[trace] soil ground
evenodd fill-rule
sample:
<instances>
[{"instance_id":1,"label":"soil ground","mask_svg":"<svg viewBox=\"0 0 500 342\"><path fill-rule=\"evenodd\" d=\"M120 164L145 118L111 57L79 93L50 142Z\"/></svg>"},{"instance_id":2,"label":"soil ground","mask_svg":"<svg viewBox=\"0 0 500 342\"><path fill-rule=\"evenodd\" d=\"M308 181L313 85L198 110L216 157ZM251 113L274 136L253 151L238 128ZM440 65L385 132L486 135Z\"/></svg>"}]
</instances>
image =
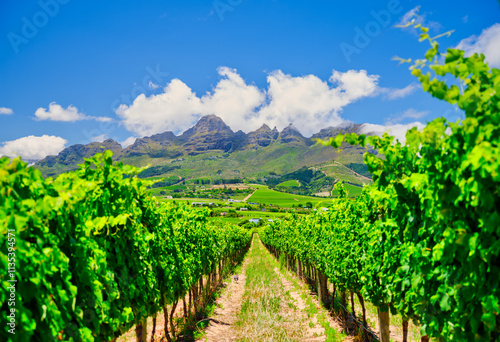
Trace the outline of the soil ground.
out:
<instances>
[{"instance_id":1,"label":"soil ground","mask_svg":"<svg viewBox=\"0 0 500 342\"><path fill-rule=\"evenodd\" d=\"M257 236L253 240L251 248L243 262L236 270L237 278L233 274L225 280L213 305L215 309L208 317L198 322L194 340L202 342L298 341L347 341L358 341L357 337L343 334L343 325L340 319L332 317L328 310L319 304L315 293L311 291L310 286L280 264L265 248ZM152 326L152 317L147 321L148 341L165 341L163 314L157 316L155 337L151 340ZM391 341L402 341L401 319L391 315ZM367 316L369 327L378 334L378 324L376 309L367 304ZM119 338L116 342L129 342L136 341L134 327ZM410 323L408 341L419 341L418 328ZM181 300L174 316L179 318L184 314ZM355 296L355 312L359 313L361 308Z\"/></svg>"}]
</instances>

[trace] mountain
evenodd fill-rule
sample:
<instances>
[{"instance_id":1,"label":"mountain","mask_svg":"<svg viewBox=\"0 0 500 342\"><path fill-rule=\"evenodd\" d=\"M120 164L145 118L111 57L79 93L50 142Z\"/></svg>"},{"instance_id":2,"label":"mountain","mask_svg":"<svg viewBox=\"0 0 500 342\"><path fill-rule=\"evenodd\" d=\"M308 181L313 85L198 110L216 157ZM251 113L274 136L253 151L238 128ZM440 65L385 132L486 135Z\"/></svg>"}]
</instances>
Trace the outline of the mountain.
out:
<instances>
[{"instance_id":1,"label":"mountain","mask_svg":"<svg viewBox=\"0 0 500 342\"><path fill-rule=\"evenodd\" d=\"M170 131L138 139L131 145L124 149L114 140L109 139L101 143L94 142L87 145L74 145L67 148L56 156L49 156L35 164L36 168L40 169L45 176L54 176L60 173L77 168L77 164L82 163L85 158L110 148L113 152L115 160L136 166L151 165L165 171L164 176L177 176L187 178L207 177L216 178L252 178L267 177L269 173L286 174L304 167L314 167L326 174L330 173L334 178L341 168L345 175L350 173L341 167L362 164L365 149L346 145L340 150L315 144L315 139L327 139L339 133L359 133L360 125L351 124L323 129L309 138L305 137L291 124L280 131L265 125L254 131L247 134L241 131L235 132L220 118L214 115L208 115L200 118L194 126L177 136ZM354 171L351 182L356 182L358 176ZM331 167L332 163L337 163L335 167ZM360 177L359 183L363 182Z\"/></svg>"},{"instance_id":2,"label":"mountain","mask_svg":"<svg viewBox=\"0 0 500 342\"><path fill-rule=\"evenodd\" d=\"M362 125L358 124L354 124L346 123L347 124L342 124L338 126L332 127L331 126L327 128L321 130L317 133L311 136L312 140L316 139L320 139L325 140L331 138L329 137L334 137L339 134L358 133L359 135L361 128Z\"/></svg>"},{"instance_id":3,"label":"mountain","mask_svg":"<svg viewBox=\"0 0 500 342\"><path fill-rule=\"evenodd\" d=\"M129 156L134 156L149 155L154 158L155 157L163 156L164 157L175 157L182 154L181 152L177 153L175 148L176 144L175 143L177 138L172 132L168 131L163 133L154 135L150 137L146 137L141 139L137 139L132 145L123 150L123 154Z\"/></svg>"},{"instance_id":4,"label":"mountain","mask_svg":"<svg viewBox=\"0 0 500 342\"><path fill-rule=\"evenodd\" d=\"M288 143L293 142L301 144L307 144L312 141L308 139L302 136L302 135L293 124L289 124L289 126L285 127L281 133L280 131L279 138L282 143Z\"/></svg>"},{"instance_id":5,"label":"mountain","mask_svg":"<svg viewBox=\"0 0 500 342\"><path fill-rule=\"evenodd\" d=\"M279 133L275 126L273 130L272 130L265 124L255 131L251 132L246 135L246 143L245 148L247 149L251 148L252 149L256 149L260 147L264 147L268 146L273 142L277 140L279 136Z\"/></svg>"},{"instance_id":6,"label":"mountain","mask_svg":"<svg viewBox=\"0 0 500 342\"><path fill-rule=\"evenodd\" d=\"M41 170L51 170L48 172L44 172L48 175L52 176L64 172L77 169L79 164L83 162L83 158L87 158L99 153L109 150L113 151L115 158L119 158L121 156L123 149L121 145L112 139L108 139L102 142L93 142L86 145L78 144L70 146L62 151L56 156L49 156L35 163L35 166Z\"/></svg>"},{"instance_id":7,"label":"mountain","mask_svg":"<svg viewBox=\"0 0 500 342\"><path fill-rule=\"evenodd\" d=\"M210 150L220 150L227 152L234 148L234 139L235 133L226 125L222 119L214 115L208 115L200 118L200 120L194 126L183 133L177 140L182 143L187 154L193 155L202 152Z\"/></svg>"}]
</instances>

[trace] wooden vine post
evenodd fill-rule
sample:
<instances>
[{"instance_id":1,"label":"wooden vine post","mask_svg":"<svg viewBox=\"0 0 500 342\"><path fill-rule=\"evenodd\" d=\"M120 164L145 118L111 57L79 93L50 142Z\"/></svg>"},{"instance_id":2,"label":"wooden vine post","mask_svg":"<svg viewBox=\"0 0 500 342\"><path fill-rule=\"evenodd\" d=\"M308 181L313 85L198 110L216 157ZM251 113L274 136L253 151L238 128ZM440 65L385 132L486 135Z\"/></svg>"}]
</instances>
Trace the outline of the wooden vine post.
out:
<instances>
[{"instance_id":1,"label":"wooden vine post","mask_svg":"<svg viewBox=\"0 0 500 342\"><path fill-rule=\"evenodd\" d=\"M153 317L153 325L152 329L151 342L154 342L154 339L156 331L157 315L157 313L155 313Z\"/></svg>"},{"instance_id":2,"label":"wooden vine post","mask_svg":"<svg viewBox=\"0 0 500 342\"><path fill-rule=\"evenodd\" d=\"M402 326L403 332L403 342L407 342L408 341L407 337L408 333L408 320L404 319L403 320Z\"/></svg>"},{"instance_id":3,"label":"wooden vine post","mask_svg":"<svg viewBox=\"0 0 500 342\"><path fill-rule=\"evenodd\" d=\"M325 305L328 301L328 300L327 277L321 272L318 269L316 273L317 275L318 296L320 303L325 303Z\"/></svg>"},{"instance_id":4,"label":"wooden vine post","mask_svg":"<svg viewBox=\"0 0 500 342\"><path fill-rule=\"evenodd\" d=\"M363 323L366 327L367 325L366 314L365 303L364 305L364 300L361 294L357 293L356 292L359 301L362 308L362 317Z\"/></svg>"},{"instance_id":5,"label":"wooden vine post","mask_svg":"<svg viewBox=\"0 0 500 342\"><path fill-rule=\"evenodd\" d=\"M136 334L136 342L147 342L147 319L143 319L140 323L136 325L136 330L135 328Z\"/></svg>"},{"instance_id":6,"label":"wooden vine post","mask_svg":"<svg viewBox=\"0 0 500 342\"><path fill-rule=\"evenodd\" d=\"M300 279L301 277L301 263L299 258L296 258L297 271L296 272L298 278Z\"/></svg>"},{"instance_id":7,"label":"wooden vine post","mask_svg":"<svg viewBox=\"0 0 500 342\"><path fill-rule=\"evenodd\" d=\"M389 327L390 319L388 307L386 311L382 311L379 306L377 309L378 310L379 328L380 342L390 342L390 331Z\"/></svg>"}]
</instances>

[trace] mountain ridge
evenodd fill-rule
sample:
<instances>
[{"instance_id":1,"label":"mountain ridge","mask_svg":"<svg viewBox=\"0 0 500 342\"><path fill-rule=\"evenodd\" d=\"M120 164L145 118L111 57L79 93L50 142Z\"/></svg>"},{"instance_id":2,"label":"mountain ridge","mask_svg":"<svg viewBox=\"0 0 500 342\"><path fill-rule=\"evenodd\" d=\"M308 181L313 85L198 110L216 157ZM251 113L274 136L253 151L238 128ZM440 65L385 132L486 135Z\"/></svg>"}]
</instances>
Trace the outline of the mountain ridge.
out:
<instances>
[{"instance_id":1,"label":"mountain ridge","mask_svg":"<svg viewBox=\"0 0 500 342\"><path fill-rule=\"evenodd\" d=\"M223 157L228 160L227 165L220 165L226 168L235 163L233 171L237 170L237 164L244 164L246 160L254 160L255 168L242 167L258 174L259 168L282 172L289 171L305 166L310 166L333 159L338 152L331 148L315 145L315 139L326 139L340 133L359 133L361 125L353 124L324 128L309 138L305 137L291 124L280 131L275 127L271 129L266 123L256 130L248 133L240 131L235 132L219 117L215 115L207 115L200 118L196 124L181 134L176 136L173 132L168 131L147 137L139 138L131 145L125 148L111 138L101 142L95 142L85 145L72 145L66 148L56 156L48 156L35 164L36 168L40 169L45 176L53 176L66 171L76 169L78 164L82 163L83 159L108 149L113 151L114 159L137 166L169 164L184 158L194 158L199 155L202 161L204 156L209 154L215 159ZM291 164L283 158L287 155L294 155L298 165ZM282 160L285 165L266 168L267 163L271 163ZM356 147L346 146L348 150L356 151ZM195 165L190 167L195 169L202 166ZM233 177L235 172L229 172ZM239 156L245 156L242 160ZM230 164L230 160L236 161Z\"/></svg>"}]
</instances>

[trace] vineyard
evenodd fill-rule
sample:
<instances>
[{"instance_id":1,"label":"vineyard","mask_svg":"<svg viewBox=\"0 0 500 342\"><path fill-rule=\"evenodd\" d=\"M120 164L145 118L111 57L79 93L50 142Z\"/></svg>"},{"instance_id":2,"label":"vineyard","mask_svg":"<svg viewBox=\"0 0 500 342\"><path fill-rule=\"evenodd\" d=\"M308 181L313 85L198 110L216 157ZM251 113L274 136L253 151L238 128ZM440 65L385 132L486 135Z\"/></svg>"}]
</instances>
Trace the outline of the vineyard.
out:
<instances>
[{"instance_id":1,"label":"vineyard","mask_svg":"<svg viewBox=\"0 0 500 342\"><path fill-rule=\"evenodd\" d=\"M340 181L335 188L338 195L326 210L317 210L308 215L295 214L268 224L259 234L264 246L291 271L312 281L320 301L345 322L355 321L360 339L389 342L390 313L402 316L403 341L407 341L409 321L420 327L421 341L500 341L500 70L488 67L481 55L465 57L463 51L454 48L440 54L437 42L428 36L427 29L416 25L421 31L421 40L428 40L432 46L423 60L414 61L411 70L428 93L465 111L466 119L452 123L440 118L428 123L424 130L410 129L403 143L386 134L381 137L352 134L339 135L321 143L339 148L348 144L368 148L364 158L374 182L353 199ZM7 319L0 331L2 341L113 341L136 325L137 341L146 341L144 325L148 317L164 314L164 337L171 342L179 337L173 319L177 304L182 301L185 312L195 306L198 295L222 281L231 266L242 260L251 243L253 233L241 227L209 219L209 209L194 209L184 204L159 202L146 191L153 182L136 177L142 170L113 162L111 151L85 160L78 170L62 174L56 178L43 178L41 173L18 159L0 158L0 262L4 271L0 276L4 291L0 292L0 306ZM271 279L276 274L259 245L252 252L257 260L249 276L254 291L245 293L246 298L261 292L260 283L269 282L268 288L281 286L282 280ZM370 328L365 307L369 303L377 308L379 333L375 334ZM253 320L258 320L258 300L243 305ZM276 301L290 293L283 291L276 299L269 290L268 296ZM355 297L362 310L355 313ZM458 84L446 85L450 78Z\"/></svg>"},{"instance_id":2,"label":"vineyard","mask_svg":"<svg viewBox=\"0 0 500 342\"><path fill-rule=\"evenodd\" d=\"M368 300L379 309L380 341L389 341L389 311L404 316L403 332L409 319L420 325L424 341L434 338L441 341L498 341L500 337L500 172L500 70L489 68L484 62L484 56L476 55L466 58L463 51L450 49L443 55L438 53L438 44L428 36L427 29L422 28L421 40L430 40L432 46L424 60L416 60L411 72L421 81L424 90L436 97L456 105L466 113L466 119L455 123L440 118L430 122L421 132L414 128L408 132L405 143L396 142L387 134L382 137L351 134L337 136L324 143L339 148L342 143L376 147L383 157L365 153L365 161L374 179L373 186L365 187L362 195L354 200L347 199L345 188L339 183L336 187L340 195L327 212L318 212L306 217L302 216L268 226L262 236L263 243L277 256L285 258L289 268L296 268L299 277L309 268L318 284L318 293L323 302L333 302L328 298L327 279L334 285L333 298L341 298L332 305L347 307L347 295L356 295L361 303ZM454 77L462 88L457 85L448 86L438 77ZM363 325L367 325L364 306L360 318Z\"/></svg>"},{"instance_id":3,"label":"vineyard","mask_svg":"<svg viewBox=\"0 0 500 342\"><path fill-rule=\"evenodd\" d=\"M206 287L219 280L225 265L241 257L250 244L251 233L237 226L208 223L208 211L193 210L184 205L161 204L146 194L146 183L132 174L138 172L129 166L113 166L111 151L87 160L78 171L61 175L55 180L42 178L41 174L18 160L1 159L0 181L1 185L0 218L2 229L0 240L2 269L9 270L0 276L5 290L0 293L1 312L8 313L11 325L4 325L0 333L3 341L106 341L113 340L134 325L140 336L142 323L149 317L163 311L166 323L169 317L168 305L174 310L179 300L188 294L193 303L203 289L203 275L207 280ZM175 338L175 331L165 324L165 336Z\"/></svg>"}]
</instances>

